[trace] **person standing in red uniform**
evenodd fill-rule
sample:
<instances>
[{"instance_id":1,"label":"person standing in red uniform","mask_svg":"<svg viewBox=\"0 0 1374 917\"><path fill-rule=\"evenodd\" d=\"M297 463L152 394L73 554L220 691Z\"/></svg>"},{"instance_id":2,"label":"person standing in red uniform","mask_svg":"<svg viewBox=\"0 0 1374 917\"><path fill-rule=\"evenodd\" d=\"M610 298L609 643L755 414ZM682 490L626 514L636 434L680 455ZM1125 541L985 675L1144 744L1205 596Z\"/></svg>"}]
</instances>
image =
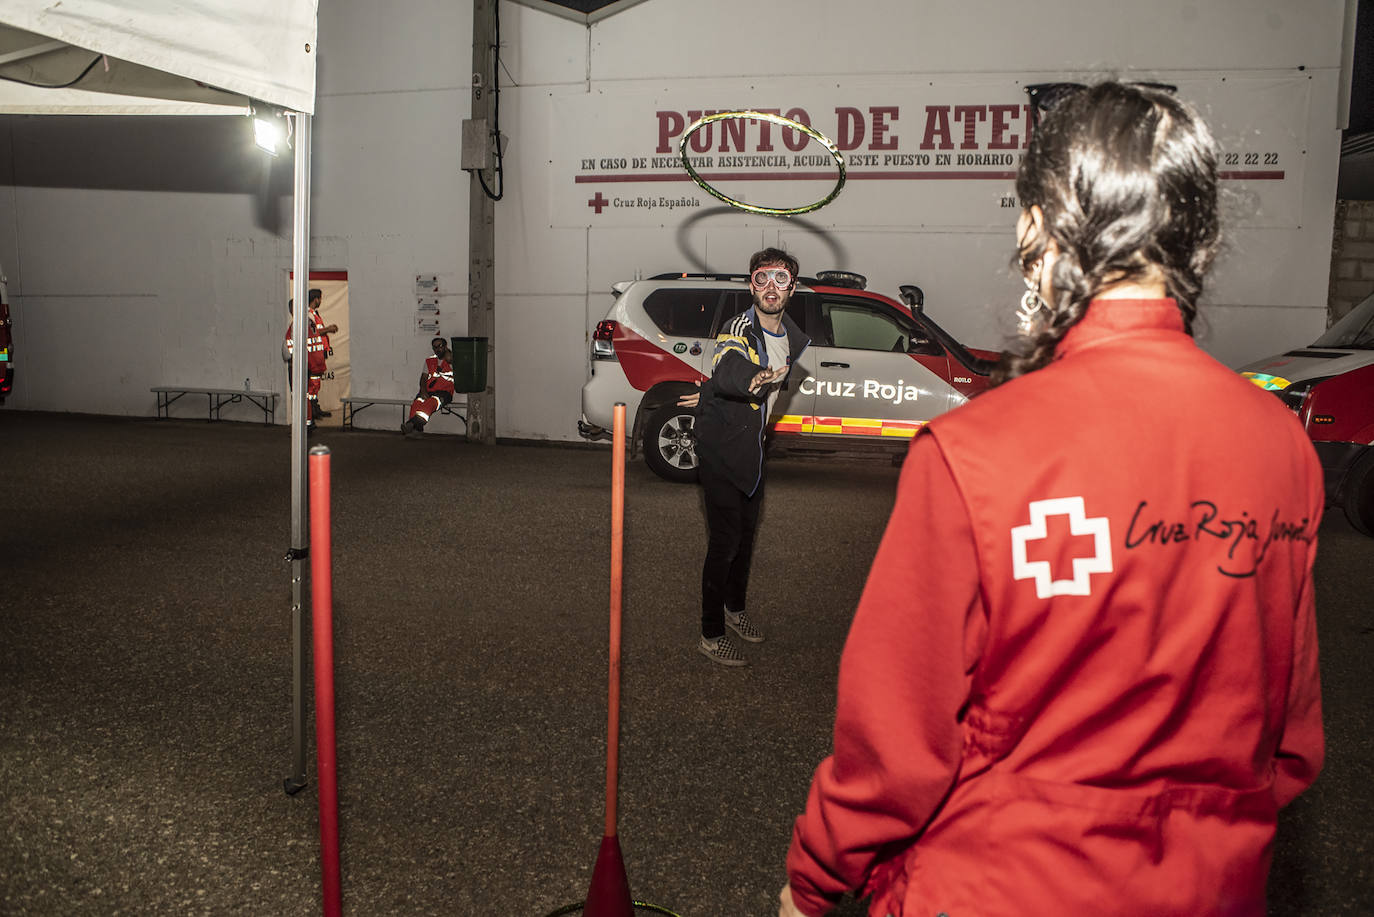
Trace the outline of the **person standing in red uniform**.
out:
<instances>
[{"instance_id":1,"label":"person standing in red uniform","mask_svg":"<svg viewBox=\"0 0 1374 917\"><path fill-rule=\"evenodd\" d=\"M434 356L426 358L424 371L420 374L419 391L409 411L409 417L401 426L401 433L408 435L417 435L423 433L423 429L433 414L452 401L455 390L454 378L447 341L442 337L434 337L431 342Z\"/></svg>"},{"instance_id":2,"label":"person standing in red uniform","mask_svg":"<svg viewBox=\"0 0 1374 917\"><path fill-rule=\"evenodd\" d=\"M1298 421L1279 401L1206 355L1190 338L1203 278L1218 248L1216 150L1211 134L1193 110L1158 88L1106 82L1068 90L1035 132L1018 176L1017 262L1027 281L1019 343L1004 357L996 387L929 424L912 442L890 520L870 572L841 660L833 751L817 768L789 849L780 917L825 915L845 892L868 897L872 915L1238 915L1262 917L1278 810L1313 783L1324 756L1312 574L1323 498L1321 469Z\"/></svg>"},{"instance_id":3,"label":"person standing in red uniform","mask_svg":"<svg viewBox=\"0 0 1374 917\"><path fill-rule=\"evenodd\" d=\"M322 289L311 288L308 295L307 362L308 381L307 388L308 414L307 426L313 426L314 422L332 413L323 411L319 403L319 395L322 381L327 373L327 357L332 354L329 335L338 331L338 324L325 325L319 309L322 302ZM293 332L293 322L288 322L283 354L288 364L288 384L291 380L291 362L294 347ZM288 313L292 308L293 302L288 302Z\"/></svg>"}]
</instances>

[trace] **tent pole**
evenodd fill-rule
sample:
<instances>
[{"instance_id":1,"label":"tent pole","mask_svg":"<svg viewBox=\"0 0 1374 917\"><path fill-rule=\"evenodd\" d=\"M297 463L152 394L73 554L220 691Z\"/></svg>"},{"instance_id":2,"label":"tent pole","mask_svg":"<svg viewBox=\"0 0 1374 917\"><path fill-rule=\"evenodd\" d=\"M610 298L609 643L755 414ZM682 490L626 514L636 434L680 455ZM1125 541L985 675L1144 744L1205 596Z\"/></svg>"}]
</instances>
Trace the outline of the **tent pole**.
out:
<instances>
[{"instance_id":1,"label":"tent pole","mask_svg":"<svg viewBox=\"0 0 1374 917\"><path fill-rule=\"evenodd\" d=\"M291 564L292 716L292 760L290 772L283 782L287 794L294 794L306 786L306 716L303 689L304 667L303 613L308 597L308 497L305 473L307 460L306 395L307 363L307 294L309 278L310 114L291 112L287 115L294 123L294 148L292 297L293 351L290 409L291 427L291 547L287 557Z\"/></svg>"}]
</instances>

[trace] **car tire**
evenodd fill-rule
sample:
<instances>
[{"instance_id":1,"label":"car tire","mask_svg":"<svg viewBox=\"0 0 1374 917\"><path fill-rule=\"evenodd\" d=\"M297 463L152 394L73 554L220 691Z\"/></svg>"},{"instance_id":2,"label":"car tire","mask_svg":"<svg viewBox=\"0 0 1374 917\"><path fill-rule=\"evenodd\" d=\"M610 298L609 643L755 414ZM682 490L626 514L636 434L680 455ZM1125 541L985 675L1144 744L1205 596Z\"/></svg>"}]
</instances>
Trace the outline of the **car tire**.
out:
<instances>
[{"instance_id":1,"label":"car tire","mask_svg":"<svg viewBox=\"0 0 1374 917\"><path fill-rule=\"evenodd\" d=\"M1369 448L1361 458L1354 463L1346 478L1343 489L1343 510L1351 525L1364 535L1374 536L1374 448Z\"/></svg>"},{"instance_id":2,"label":"car tire","mask_svg":"<svg viewBox=\"0 0 1374 917\"><path fill-rule=\"evenodd\" d=\"M642 445L646 463L653 472L666 480L677 483L694 483L697 479L698 461L695 450L695 411L670 402L659 406L650 413L644 425Z\"/></svg>"}]
</instances>

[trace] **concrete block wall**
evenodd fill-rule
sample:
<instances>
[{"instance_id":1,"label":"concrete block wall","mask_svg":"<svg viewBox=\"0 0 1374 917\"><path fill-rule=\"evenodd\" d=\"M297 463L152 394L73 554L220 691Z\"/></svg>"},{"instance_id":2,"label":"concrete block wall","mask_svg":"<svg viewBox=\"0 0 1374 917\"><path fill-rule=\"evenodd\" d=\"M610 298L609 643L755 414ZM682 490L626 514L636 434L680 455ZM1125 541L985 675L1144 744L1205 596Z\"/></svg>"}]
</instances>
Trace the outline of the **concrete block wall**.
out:
<instances>
[{"instance_id":1,"label":"concrete block wall","mask_svg":"<svg viewBox=\"0 0 1374 917\"><path fill-rule=\"evenodd\" d=\"M1331 275L1328 299L1328 325L1340 319L1362 300L1374 292L1374 200L1338 200L1336 204L1332 251Z\"/></svg>"}]
</instances>

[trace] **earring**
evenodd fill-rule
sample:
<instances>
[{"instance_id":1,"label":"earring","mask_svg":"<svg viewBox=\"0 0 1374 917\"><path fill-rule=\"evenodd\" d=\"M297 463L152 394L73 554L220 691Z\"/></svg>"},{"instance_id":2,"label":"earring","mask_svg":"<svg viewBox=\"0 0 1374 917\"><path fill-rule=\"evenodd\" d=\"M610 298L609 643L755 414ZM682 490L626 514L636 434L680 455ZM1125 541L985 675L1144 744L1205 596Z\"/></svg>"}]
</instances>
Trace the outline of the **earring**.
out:
<instances>
[{"instance_id":1,"label":"earring","mask_svg":"<svg viewBox=\"0 0 1374 917\"><path fill-rule=\"evenodd\" d=\"M1039 280L1043 262L1037 261L1034 266L1032 276L1023 278L1027 288L1020 300L1020 305L1016 314L1019 333L1023 335L1031 334L1039 320L1041 311L1048 312L1048 305L1041 296L1039 290Z\"/></svg>"}]
</instances>

